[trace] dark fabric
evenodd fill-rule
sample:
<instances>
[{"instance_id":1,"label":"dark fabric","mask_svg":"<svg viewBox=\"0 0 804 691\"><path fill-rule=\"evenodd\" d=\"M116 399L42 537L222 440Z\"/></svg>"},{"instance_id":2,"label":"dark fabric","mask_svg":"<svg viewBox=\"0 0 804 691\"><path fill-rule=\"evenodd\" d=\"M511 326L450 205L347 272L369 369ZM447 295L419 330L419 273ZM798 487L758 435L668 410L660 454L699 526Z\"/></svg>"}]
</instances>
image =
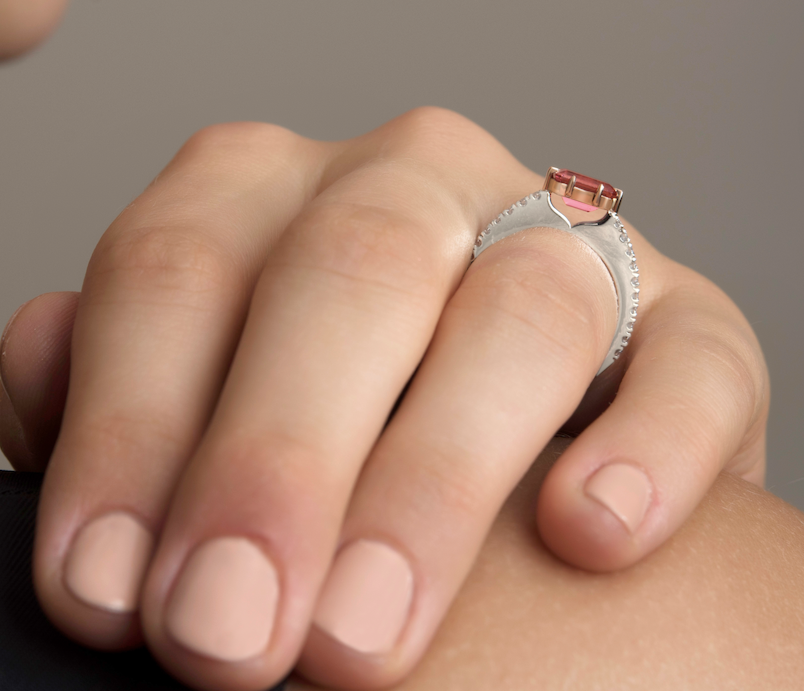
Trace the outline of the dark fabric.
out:
<instances>
[{"instance_id":1,"label":"dark fabric","mask_svg":"<svg viewBox=\"0 0 804 691\"><path fill-rule=\"evenodd\" d=\"M104 653L87 649L73 643L61 634L48 622L37 603L31 584L31 553L36 510L42 476L38 474L0 471L0 691L175 691L187 688L164 672L145 649L120 653ZM273 691L282 691L283 683Z\"/></svg>"}]
</instances>

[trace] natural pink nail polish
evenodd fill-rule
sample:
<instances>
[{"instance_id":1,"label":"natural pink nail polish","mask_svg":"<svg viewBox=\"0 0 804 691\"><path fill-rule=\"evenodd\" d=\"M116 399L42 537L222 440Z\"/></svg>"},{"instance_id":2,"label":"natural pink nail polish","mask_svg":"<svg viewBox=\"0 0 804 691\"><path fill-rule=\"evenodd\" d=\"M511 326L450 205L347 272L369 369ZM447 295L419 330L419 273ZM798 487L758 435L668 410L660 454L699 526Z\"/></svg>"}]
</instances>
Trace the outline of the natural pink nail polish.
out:
<instances>
[{"instance_id":1,"label":"natural pink nail polish","mask_svg":"<svg viewBox=\"0 0 804 691\"><path fill-rule=\"evenodd\" d=\"M150 531L127 512L118 511L103 515L86 524L76 535L65 565L64 580L67 587L73 595L85 603L98 608L117 613L136 612L141 585L154 548L154 538Z\"/></svg>"},{"instance_id":2,"label":"natural pink nail polish","mask_svg":"<svg viewBox=\"0 0 804 691\"><path fill-rule=\"evenodd\" d=\"M407 561L396 551L382 543L360 539L342 550L335 560L317 605L313 621L317 626L344 645L364 654L376 654L386 652L393 648L407 620L413 593L413 576Z\"/></svg>"},{"instance_id":3,"label":"natural pink nail polish","mask_svg":"<svg viewBox=\"0 0 804 691\"><path fill-rule=\"evenodd\" d=\"M273 628L279 593L277 572L262 550L247 538L233 537L211 539L195 550L187 561L175 587L166 614L166 627L176 641L192 651L205 656L229 662L236 662L257 656L268 646Z\"/></svg>"},{"instance_id":4,"label":"natural pink nail polish","mask_svg":"<svg viewBox=\"0 0 804 691\"><path fill-rule=\"evenodd\" d=\"M587 495L604 505L621 521L630 533L636 532L644 517L650 503L652 492L652 488L649 478L639 469L629 464L614 463L602 467L587 482L585 489Z\"/></svg>"}]
</instances>

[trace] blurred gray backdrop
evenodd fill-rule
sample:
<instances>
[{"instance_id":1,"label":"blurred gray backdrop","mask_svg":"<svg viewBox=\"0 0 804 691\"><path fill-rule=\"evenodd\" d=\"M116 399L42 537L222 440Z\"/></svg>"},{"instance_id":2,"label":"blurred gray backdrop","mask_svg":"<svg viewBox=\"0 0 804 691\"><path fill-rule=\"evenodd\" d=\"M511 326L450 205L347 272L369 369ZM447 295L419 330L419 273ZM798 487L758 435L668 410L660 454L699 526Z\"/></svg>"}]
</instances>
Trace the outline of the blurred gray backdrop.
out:
<instances>
[{"instance_id":1,"label":"blurred gray backdrop","mask_svg":"<svg viewBox=\"0 0 804 691\"><path fill-rule=\"evenodd\" d=\"M275 122L314 138L337 139L358 135L415 106L429 104L456 109L488 129L529 166L542 174L551 164L601 177L626 190L624 213L663 252L711 277L737 301L760 336L772 373L773 403L770 425L768 488L804 510L804 360L800 355L804 293L804 235L801 221L804 190L804 1L680 0L539 2L535 0L240 0L75 0L57 34L40 51L0 68L0 322L5 323L17 305L41 292L80 288L83 272L96 241L115 216L147 185L191 133L210 123L245 119Z\"/></svg>"}]
</instances>

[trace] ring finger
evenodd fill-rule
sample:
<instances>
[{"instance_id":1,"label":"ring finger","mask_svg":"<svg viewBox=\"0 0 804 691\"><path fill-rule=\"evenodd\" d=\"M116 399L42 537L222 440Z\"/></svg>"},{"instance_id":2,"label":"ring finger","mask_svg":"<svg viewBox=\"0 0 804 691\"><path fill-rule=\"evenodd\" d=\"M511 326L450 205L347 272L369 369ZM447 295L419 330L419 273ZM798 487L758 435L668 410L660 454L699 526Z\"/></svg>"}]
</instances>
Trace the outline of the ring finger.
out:
<instances>
[{"instance_id":1,"label":"ring finger","mask_svg":"<svg viewBox=\"0 0 804 691\"><path fill-rule=\"evenodd\" d=\"M616 298L607 270L597 256L567 232L544 228L532 230L494 245L477 259L444 311L433 342L401 406L370 457L353 497L341 537L341 546L318 605L300 670L316 681L353 688L384 687L401 678L419 658L470 568L486 533L502 503L548 441L577 406L608 349L615 328Z\"/></svg>"}]
</instances>

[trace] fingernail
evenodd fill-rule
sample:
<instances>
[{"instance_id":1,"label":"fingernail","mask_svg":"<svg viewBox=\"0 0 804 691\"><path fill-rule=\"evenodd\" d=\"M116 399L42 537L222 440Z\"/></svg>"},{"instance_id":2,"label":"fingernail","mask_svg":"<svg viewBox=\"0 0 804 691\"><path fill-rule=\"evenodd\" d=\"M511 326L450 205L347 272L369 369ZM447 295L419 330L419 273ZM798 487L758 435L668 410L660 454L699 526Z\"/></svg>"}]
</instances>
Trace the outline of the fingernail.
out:
<instances>
[{"instance_id":1,"label":"fingernail","mask_svg":"<svg viewBox=\"0 0 804 691\"><path fill-rule=\"evenodd\" d=\"M408 563L398 552L379 542L360 540L343 549L335 560L317 605L314 620L317 626L344 645L364 654L376 654L389 651L393 648L407 620L413 593L413 575Z\"/></svg>"},{"instance_id":2,"label":"fingernail","mask_svg":"<svg viewBox=\"0 0 804 691\"><path fill-rule=\"evenodd\" d=\"M112 512L90 522L81 529L75 538L65 566L65 584L77 598L94 607L117 613L128 613L136 611L143 578L154 548L154 538L150 531L131 515L124 512Z\"/></svg>"},{"instance_id":3,"label":"fingernail","mask_svg":"<svg viewBox=\"0 0 804 691\"><path fill-rule=\"evenodd\" d=\"M631 534L635 533L641 523L650 504L652 487L649 479L642 471L631 465L617 463L604 466L588 480L585 489L587 495L598 501L611 511L624 525Z\"/></svg>"},{"instance_id":4,"label":"fingernail","mask_svg":"<svg viewBox=\"0 0 804 691\"><path fill-rule=\"evenodd\" d=\"M177 583L166 614L166 628L177 642L196 653L227 662L235 662L251 658L263 652L268 645L273 628L279 593L277 572L262 550L246 538L225 537L211 540L199 547L189 558Z\"/></svg>"}]
</instances>

